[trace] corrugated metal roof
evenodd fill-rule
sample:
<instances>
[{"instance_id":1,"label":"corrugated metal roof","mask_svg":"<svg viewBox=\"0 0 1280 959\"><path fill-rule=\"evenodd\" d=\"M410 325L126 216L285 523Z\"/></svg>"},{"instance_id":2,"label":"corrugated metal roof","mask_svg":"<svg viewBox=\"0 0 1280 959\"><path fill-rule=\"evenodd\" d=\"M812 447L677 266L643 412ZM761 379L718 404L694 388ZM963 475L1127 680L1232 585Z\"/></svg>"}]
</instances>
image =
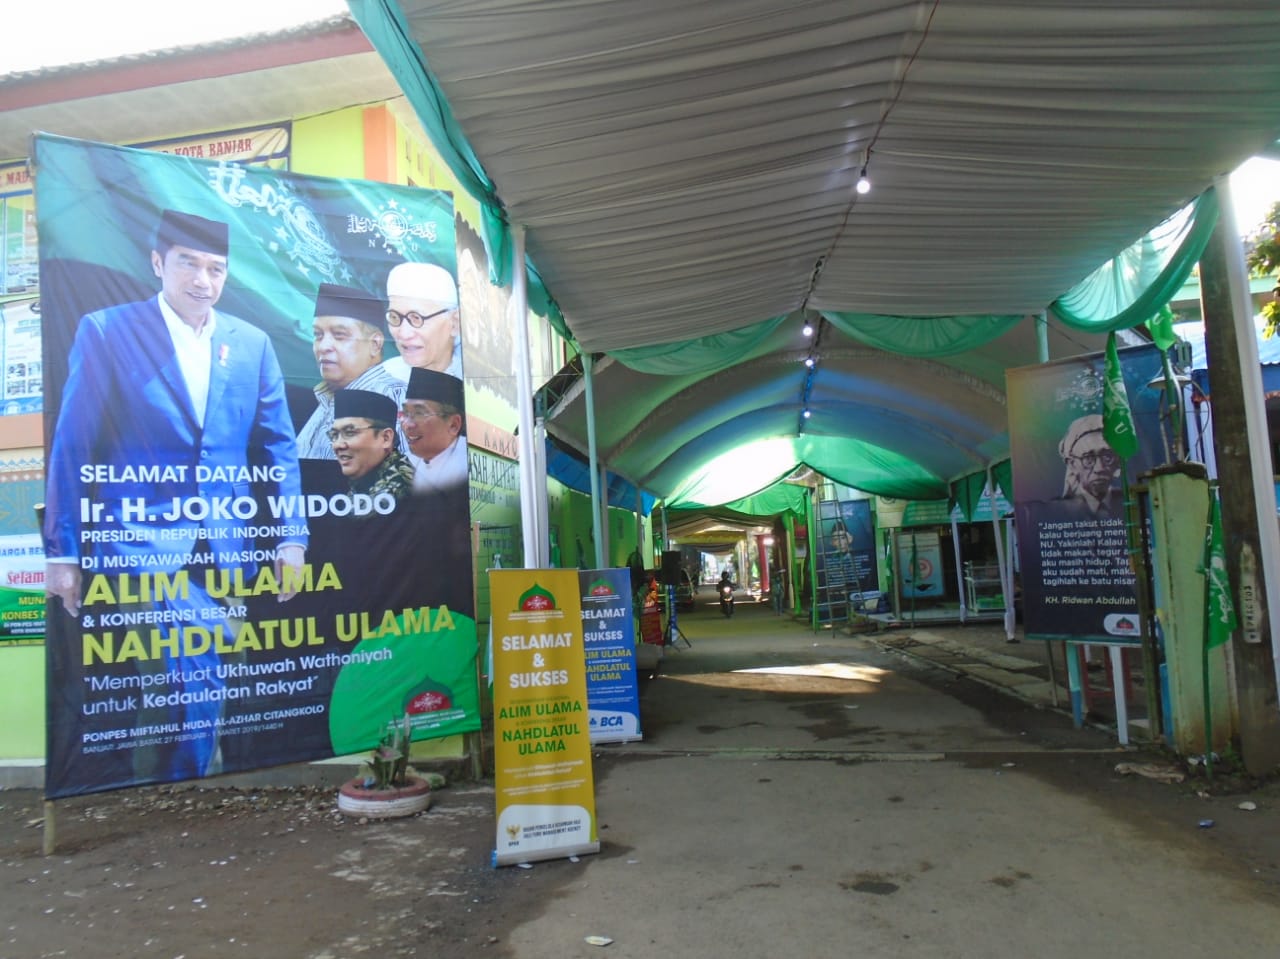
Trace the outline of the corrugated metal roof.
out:
<instances>
[{"instance_id":1,"label":"corrugated metal roof","mask_svg":"<svg viewBox=\"0 0 1280 959\"><path fill-rule=\"evenodd\" d=\"M316 115L360 104L387 101L401 96L399 86L351 19L345 14L278 31L265 32L226 41L181 47L26 73L20 83L13 75L0 83L0 161L23 159L27 154L31 133L41 131L102 142L127 144Z\"/></svg>"},{"instance_id":2,"label":"corrugated metal roof","mask_svg":"<svg viewBox=\"0 0 1280 959\"><path fill-rule=\"evenodd\" d=\"M353 22L349 14L343 13L281 29L249 33L216 41L205 41L92 60L59 64L28 70L6 71L0 65L0 110L4 109L4 87L10 85L70 76L80 73L91 73L113 68L162 61L193 54L203 54L332 33L335 28L350 26Z\"/></svg>"}]
</instances>

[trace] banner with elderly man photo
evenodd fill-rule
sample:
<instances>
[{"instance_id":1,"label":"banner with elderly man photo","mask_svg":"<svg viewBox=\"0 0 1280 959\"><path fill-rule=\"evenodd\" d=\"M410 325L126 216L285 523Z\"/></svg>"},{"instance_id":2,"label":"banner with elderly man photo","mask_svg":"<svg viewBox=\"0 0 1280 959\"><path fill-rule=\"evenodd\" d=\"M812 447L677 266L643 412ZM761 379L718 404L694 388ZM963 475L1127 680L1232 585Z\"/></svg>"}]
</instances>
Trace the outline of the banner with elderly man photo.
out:
<instances>
[{"instance_id":1,"label":"banner with elderly man photo","mask_svg":"<svg viewBox=\"0 0 1280 959\"><path fill-rule=\"evenodd\" d=\"M1140 642L1141 634L1134 577L1129 562L1121 472L1127 463L1108 441L1103 414L1107 384L1105 357L1102 353L1007 371L1007 390L1024 626L1028 637L1076 637L1110 643ZM1165 458L1161 445L1161 391L1147 385L1162 372L1161 354L1154 346L1138 346L1117 352L1137 439L1136 448L1127 459L1129 482Z\"/></svg>"},{"instance_id":2,"label":"banner with elderly man photo","mask_svg":"<svg viewBox=\"0 0 1280 959\"><path fill-rule=\"evenodd\" d=\"M42 521L48 596L46 793L50 798L354 753L375 747L406 717L416 740L480 728L468 506L466 433L452 197L447 193L214 162L40 135L34 153L41 276L47 475Z\"/></svg>"}]
</instances>

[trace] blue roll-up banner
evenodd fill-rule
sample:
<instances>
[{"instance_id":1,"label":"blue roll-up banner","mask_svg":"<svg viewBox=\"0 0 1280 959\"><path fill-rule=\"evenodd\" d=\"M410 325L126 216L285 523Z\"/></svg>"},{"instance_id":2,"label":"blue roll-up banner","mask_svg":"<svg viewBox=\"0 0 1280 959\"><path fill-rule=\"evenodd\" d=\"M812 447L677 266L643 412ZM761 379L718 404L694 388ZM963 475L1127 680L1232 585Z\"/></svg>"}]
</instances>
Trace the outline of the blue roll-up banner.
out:
<instances>
[{"instance_id":1,"label":"blue roll-up banner","mask_svg":"<svg viewBox=\"0 0 1280 959\"><path fill-rule=\"evenodd\" d=\"M635 649L636 641L630 591L629 569L618 568L599 570L583 570L579 572L586 665L590 739L592 743L625 742L641 739Z\"/></svg>"}]
</instances>

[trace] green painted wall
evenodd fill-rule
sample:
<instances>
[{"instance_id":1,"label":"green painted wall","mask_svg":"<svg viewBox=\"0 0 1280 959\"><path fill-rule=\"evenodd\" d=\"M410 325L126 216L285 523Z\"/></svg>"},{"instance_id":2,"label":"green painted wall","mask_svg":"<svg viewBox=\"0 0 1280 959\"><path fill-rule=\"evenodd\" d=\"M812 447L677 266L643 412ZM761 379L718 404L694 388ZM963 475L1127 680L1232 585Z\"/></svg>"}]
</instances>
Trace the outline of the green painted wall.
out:
<instances>
[{"instance_id":1,"label":"green painted wall","mask_svg":"<svg viewBox=\"0 0 1280 959\"><path fill-rule=\"evenodd\" d=\"M362 107L353 107L323 115L294 121L291 169L313 175L346 178L363 178L365 174L364 111Z\"/></svg>"},{"instance_id":2,"label":"green painted wall","mask_svg":"<svg viewBox=\"0 0 1280 959\"><path fill-rule=\"evenodd\" d=\"M3 693L0 697L0 757L7 759L43 759L45 740L44 731L45 701L44 668L45 648L43 644L27 645L0 645L0 676L4 676Z\"/></svg>"}]
</instances>

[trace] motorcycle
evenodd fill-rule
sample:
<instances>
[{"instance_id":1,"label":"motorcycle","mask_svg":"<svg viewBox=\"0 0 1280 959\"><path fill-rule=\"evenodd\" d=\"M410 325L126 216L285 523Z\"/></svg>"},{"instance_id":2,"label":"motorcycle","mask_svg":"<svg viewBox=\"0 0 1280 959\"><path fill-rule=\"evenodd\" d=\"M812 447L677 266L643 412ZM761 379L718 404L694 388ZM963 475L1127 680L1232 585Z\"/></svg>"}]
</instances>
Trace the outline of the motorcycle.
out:
<instances>
[{"instance_id":1,"label":"motorcycle","mask_svg":"<svg viewBox=\"0 0 1280 959\"><path fill-rule=\"evenodd\" d=\"M733 616L734 599L732 583L722 582L718 588L720 596L720 607L721 611L725 617L729 617Z\"/></svg>"}]
</instances>

